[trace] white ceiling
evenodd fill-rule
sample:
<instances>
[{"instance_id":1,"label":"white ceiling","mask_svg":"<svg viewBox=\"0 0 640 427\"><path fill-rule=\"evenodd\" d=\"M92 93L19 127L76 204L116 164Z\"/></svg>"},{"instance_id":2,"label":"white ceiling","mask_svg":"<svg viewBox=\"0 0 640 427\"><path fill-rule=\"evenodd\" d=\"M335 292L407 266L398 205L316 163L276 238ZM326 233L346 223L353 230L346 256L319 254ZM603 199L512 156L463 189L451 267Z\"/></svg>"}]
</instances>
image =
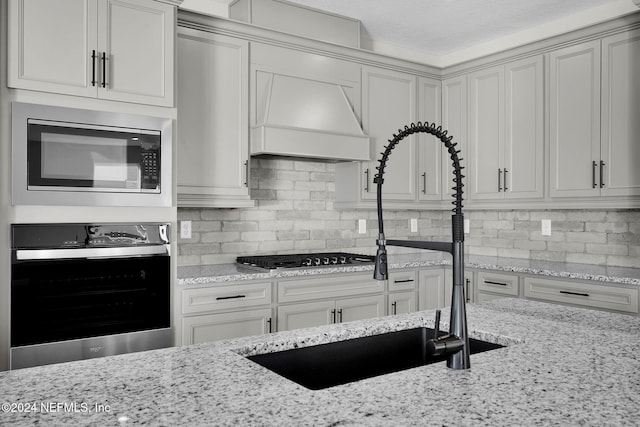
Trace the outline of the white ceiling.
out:
<instances>
[{"instance_id":1,"label":"white ceiling","mask_svg":"<svg viewBox=\"0 0 640 427\"><path fill-rule=\"evenodd\" d=\"M386 54L408 58L438 66L446 66L479 56L499 51L624 15L638 11L633 0L288 0L295 3L361 20L362 47ZM189 7L193 4L209 5L215 14L224 15L231 0L185 0L182 6Z\"/></svg>"}]
</instances>

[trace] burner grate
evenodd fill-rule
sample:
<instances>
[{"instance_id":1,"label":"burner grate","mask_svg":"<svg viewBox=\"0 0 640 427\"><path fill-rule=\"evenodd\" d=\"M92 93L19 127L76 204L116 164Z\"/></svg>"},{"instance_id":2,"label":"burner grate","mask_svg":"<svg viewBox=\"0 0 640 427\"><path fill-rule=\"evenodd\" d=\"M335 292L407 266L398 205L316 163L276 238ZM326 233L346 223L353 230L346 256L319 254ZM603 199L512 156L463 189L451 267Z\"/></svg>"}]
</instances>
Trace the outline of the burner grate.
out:
<instances>
[{"instance_id":1,"label":"burner grate","mask_svg":"<svg viewBox=\"0 0 640 427\"><path fill-rule=\"evenodd\" d=\"M320 266L332 266L347 265L370 264L375 261L375 256L340 252L332 252L328 253L291 254L283 255L244 256L237 257L236 262L240 264L255 266L267 269L290 268L294 268Z\"/></svg>"}]
</instances>

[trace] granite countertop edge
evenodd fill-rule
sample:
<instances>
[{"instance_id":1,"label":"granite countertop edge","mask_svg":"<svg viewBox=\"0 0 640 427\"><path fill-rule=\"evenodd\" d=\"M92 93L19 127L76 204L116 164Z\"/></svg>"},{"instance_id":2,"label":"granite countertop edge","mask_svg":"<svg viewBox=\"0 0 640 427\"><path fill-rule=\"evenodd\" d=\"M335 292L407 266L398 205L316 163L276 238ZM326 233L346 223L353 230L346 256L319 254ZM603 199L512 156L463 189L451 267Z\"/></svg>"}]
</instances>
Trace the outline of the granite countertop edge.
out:
<instances>
[{"instance_id":1,"label":"granite countertop edge","mask_svg":"<svg viewBox=\"0 0 640 427\"><path fill-rule=\"evenodd\" d=\"M634 285L640 286L640 268L603 266L587 264L532 260L500 257L468 256L465 260L465 267L474 269L545 276L552 278L562 278L593 281L602 283ZM178 285L183 286L224 284L230 282L313 276L331 274L367 272L372 272L374 268L372 264L350 266L326 267L313 267L267 270L255 267L232 264L213 264L198 266L178 266ZM389 265L390 270L444 266L450 266L451 262L448 257L437 254L404 254L402 255L390 256Z\"/></svg>"}]
</instances>

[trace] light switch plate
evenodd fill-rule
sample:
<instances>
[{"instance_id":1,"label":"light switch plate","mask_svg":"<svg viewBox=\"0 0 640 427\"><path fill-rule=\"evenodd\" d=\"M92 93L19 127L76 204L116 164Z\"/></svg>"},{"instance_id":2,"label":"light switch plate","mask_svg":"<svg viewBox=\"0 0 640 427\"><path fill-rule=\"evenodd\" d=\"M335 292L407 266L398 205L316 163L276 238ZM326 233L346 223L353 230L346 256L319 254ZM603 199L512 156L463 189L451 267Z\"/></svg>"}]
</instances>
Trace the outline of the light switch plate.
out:
<instances>
[{"instance_id":1,"label":"light switch plate","mask_svg":"<svg viewBox=\"0 0 640 427\"><path fill-rule=\"evenodd\" d=\"M411 218L409 221L410 228L410 232L414 233L417 232L418 232L418 222L417 218Z\"/></svg>"},{"instance_id":2,"label":"light switch plate","mask_svg":"<svg viewBox=\"0 0 640 427\"><path fill-rule=\"evenodd\" d=\"M359 219L358 222L358 230L359 234L366 234L367 230L366 221L366 219Z\"/></svg>"},{"instance_id":3,"label":"light switch plate","mask_svg":"<svg viewBox=\"0 0 640 427\"><path fill-rule=\"evenodd\" d=\"M469 234L470 232L470 220L468 219L464 219L463 225L464 229L464 234Z\"/></svg>"},{"instance_id":4,"label":"light switch plate","mask_svg":"<svg viewBox=\"0 0 640 427\"><path fill-rule=\"evenodd\" d=\"M192 222L190 221L185 220L180 222L180 238L187 239L191 239L192 237Z\"/></svg>"}]
</instances>

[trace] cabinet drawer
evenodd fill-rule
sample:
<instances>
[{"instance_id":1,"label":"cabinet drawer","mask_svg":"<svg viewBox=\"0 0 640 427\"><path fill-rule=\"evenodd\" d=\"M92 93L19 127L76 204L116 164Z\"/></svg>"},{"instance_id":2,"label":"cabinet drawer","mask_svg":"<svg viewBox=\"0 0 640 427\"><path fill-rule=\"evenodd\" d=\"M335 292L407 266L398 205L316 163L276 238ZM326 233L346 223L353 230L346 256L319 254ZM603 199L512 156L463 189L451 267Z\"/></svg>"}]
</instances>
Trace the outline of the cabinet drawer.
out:
<instances>
[{"instance_id":1,"label":"cabinet drawer","mask_svg":"<svg viewBox=\"0 0 640 427\"><path fill-rule=\"evenodd\" d=\"M406 290L411 290L415 289L416 283L416 273L415 269L410 271L390 271L388 281L389 287L389 291Z\"/></svg>"},{"instance_id":2,"label":"cabinet drawer","mask_svg":"<svg viewBox=\"0 0 640 427\"><path fill-rule=\"evenodd\" d=\"M229 286L215 286L202 288L182 290L182 314L188 314L199 313L217 310L239 308L268 304L272 302L271 289L271 282L259 282Z\"/></svg>"},{"instance_id":3,"label":"cabinet drawer","mask_svg":"<svg viewBox=\"0 0 640 427\"><path fill-rule=\"evenodd\" d=\"M518 276L502 274L497 274L489 272L478 272L478 279L477 283L478 287L478 292L488 292L512 296L518 296L519 290L518 282L519 278Z\"/></svg>"},{"instance_id":4,"label":"cabinet drawer","mask_svg":"<svg viewBox=\"0 0 640 427\"><path fill-rule=\"evenodd\" d=\"M231 313L216 314L187 317L183 319L182 345L188 345L227 339L263 334L271 332L272 326L272 312L270 308L264 309L248 310Z\"/></svg>"},{"instance_id":5,"label":"cabinet drawer","mask_svg":"<svg viewBox=\"0 0 640 427\"><path fill-rule=\"evenodd\" d=\"M384 292L384 281L377 281L372 278L372 273L365 273L362 274L328 275L321 277L316 277L300 279L282 280L278 282L278 302L281 303L326 298L331 298L371 293Z\"/></svg>"},{"instance_id":6,"label":"cabinet drawer","mask_svg":"<svg viewBox=\"0 0 640 427\"><path fill-rule=\"evenodd\" d=\"M613 285L601 285L590 283L573 282L525 277L524 282L524 296L528 298L565 303L583 306L634 313L638 313L638 289L618 287Z\"/></svg>"}]
</instances>

